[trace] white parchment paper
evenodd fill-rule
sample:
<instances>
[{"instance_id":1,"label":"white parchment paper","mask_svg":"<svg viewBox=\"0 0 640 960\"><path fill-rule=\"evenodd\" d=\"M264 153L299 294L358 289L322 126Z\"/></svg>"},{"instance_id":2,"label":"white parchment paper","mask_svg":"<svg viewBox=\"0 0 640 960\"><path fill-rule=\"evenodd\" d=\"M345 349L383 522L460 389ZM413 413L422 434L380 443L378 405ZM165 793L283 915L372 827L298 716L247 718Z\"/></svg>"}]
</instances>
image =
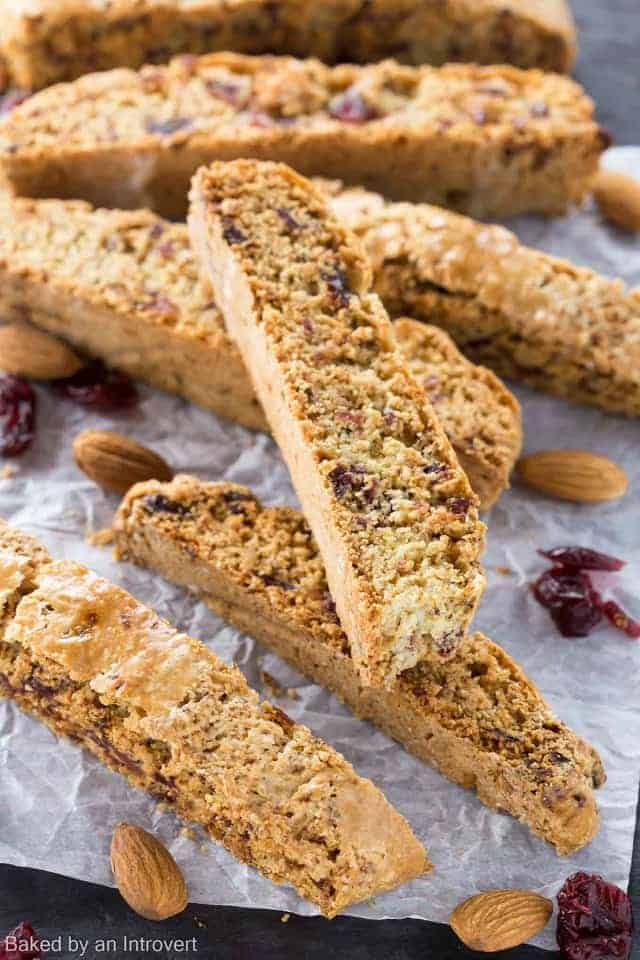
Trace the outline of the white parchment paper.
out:
<instances>
[{"instance_id":1,"label":"white parchment paper","mask_svg":"<svg viewBox=\"0 0 640 960\"><path fill-rule=\"evenodd\" d=\"M624 887L628 883L640 770L639 644L605 626L581 641L560 638L546 612L533 601L526 584L544 567L535 548L577 543L609 551L631 562L607 589L640 617L639 423L573 405L515 386L523 407L526 451L555 446L576 446L605 453L626 468L631 480L625 499L603 506L581 506L549 500L515 485L488 515L488 544L485 557L489 583L475 625L505 647L537 682L560 717L599 748L609 777L600 794L602 829L590 847L564 860L510 817L489 811L470 793L446 781L370 725L357 720L331 696L211 614L202 604L149 572L113 562L109 550L88 546L84 535L109 524L118 499L102 493L74 468L70 448L76 432L90 426L118 429L154 447L178 470L209 479L226 479L251 486L267 504L296 503L280 454L269 438L250 434L176 398L143 388L143 402L134 413L115 416L89 413L45 390L40 391L38 437L32 450L16 461L17 475L0 481L0 516L39 537L54 555L79 560L125 587L183 630L203 639L225 660L237 662L252 685L261 690L260 668L268 670L283 687L296 687L300 699L279 701L287 712L326 739L385 791L426 845L436 868L432 874L347 912L370 918L413 916L443 922L461 899L482 888L515 886L535 889L553 898L566 876L577 869L597 871ZM168 843L187 875L192 901L312 914L314 910L287 888L275 886L210 842L183 836L175 818L75 746L58 739L10 703L0 700L0 860L12 864L39 868L110 885L108 850L113 825L124 819L154 831ZM604 224L592 207L555 222L523 217L514 225L523 241L640 285L640 242ZM609 151L607 164L640 175L640 148ZM536 942L551 949L554 943L552 926ZM511 574L498 573L496 566L509 567Z\"/></svg>"}]
</instances>

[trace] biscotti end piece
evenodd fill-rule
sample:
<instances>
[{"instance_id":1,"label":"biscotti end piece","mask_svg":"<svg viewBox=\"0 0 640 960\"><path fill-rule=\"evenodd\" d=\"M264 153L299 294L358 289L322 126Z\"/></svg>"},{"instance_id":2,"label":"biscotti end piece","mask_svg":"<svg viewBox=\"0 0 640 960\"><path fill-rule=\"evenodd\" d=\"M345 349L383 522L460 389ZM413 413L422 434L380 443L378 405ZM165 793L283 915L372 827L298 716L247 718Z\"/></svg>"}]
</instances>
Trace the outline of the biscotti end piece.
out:
<instances>
[{"instance_id":1,"label":"biscotti end piece","mask_svg":"<svg viewBox=\"0 0 640 960\"><path fill-rule=\"evenodd\" d=\"M240 350L323 555L330 585L356 661L366 683L387 683L433 648L448 655L462 638L485 583L477 560L483 546L484 529L477 517L476 500L421 386L413 379L396 345L392 327L377 297L369 293L369 270L359 244L329 211L322 195L306 180L285 166L249 160L204 167L193 180L190 225L192 244L209 279L231 335Z\"/></svg>"},{"instance_id":2,"label":"biscotti end piece","mask_svg":"<svg viewBox=\"0 0 640 960\"><path fill-rule=\"evenodd\" d=\"M184 217L190 178L203 163L245 157L284 162L306 175L333 177L375 190L397 201L427 201L482 217L505 217L528 211L556 214L586 196L606 142L594 118L594 105L582 88L566 76L504 66L449 64L442 67L408 67L391 60L359 66L350 63L331 68L317 60L222 53L203 57L177 57L168 65L94 73L37 94L13 110L0 124L0 172L19 196L85 199L97 206L129 208L149 207L173 220Z\"/></svg>"},{"instance_id":3,"label":"biscotti end piece","mask_svg":"<svg viewBox=\"0 0 640 960\"><path fill-rule=\"evenodd\" d=\"M436 654L398 677L392 689L363 687L330 597L321 557L302 513L286 507L264 508L247 488L232 484L207 482L180 475L170 483L149 482L132 487L119 507L114 524L115 543L120 557L146 567L195 593L217 614L267 646L317 683L328 687L360 717L373 722L410 751L462 787L475 789L483 803L519 818L563 855L578 849L594 837L600 823L594 791L606 779L597 751L556 718L541 695L505 651L480 634L467 637L446 662Z\"/></svg>"},{"instance_id":4,"label":"biscotti end piece","mask_svg":"<svg viewBox=\"0 0 640 960\"><path fill-rule=\"evenodd\" d=\"M422 848L405 821L370 782L360 778L344 758L250 689L239 671L222 663L205 645L178 632L122 590L74 562L54 562L37 542L0 522L0 594L3 612L0 637L0 690L60 734L72 737L136 784L168 803L179 815L201 824L213 838L277 883L289 883L331 917L347 906L414 877L431 867Z\"/></svg>"}]
</instances>

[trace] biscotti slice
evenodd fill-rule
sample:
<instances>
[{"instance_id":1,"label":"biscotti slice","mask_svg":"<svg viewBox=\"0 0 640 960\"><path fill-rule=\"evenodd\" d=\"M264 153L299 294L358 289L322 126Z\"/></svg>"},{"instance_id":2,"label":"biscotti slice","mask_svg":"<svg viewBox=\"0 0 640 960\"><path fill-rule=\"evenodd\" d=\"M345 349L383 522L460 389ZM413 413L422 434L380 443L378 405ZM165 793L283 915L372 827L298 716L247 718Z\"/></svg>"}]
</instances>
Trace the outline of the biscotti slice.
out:
<instances>
[{"instance_id":1,"label":"biscotti slice","mask_svg":"<svg viewBox=\"0 0 640 960\"><path fill-rule=\"evenodd\" d=\"M179 815L196 822L234 854L277 883L290 883L329 917L351 904L413 878L431 867L422 848L408 825L371 782L360 778L342 756L251 690L238 670L221 662L204 644L178 632L130 595L75 562L54 562L37 542L2 523L0 530L0 589L4 606L0 639L0 690L57 732L71 737L141 787L167 802Z\"/></svg>"},{"instance_id":2,"label":"biscotti slice","mask_svg":"<svg viewBox=\"0 0 640 960\"><path fill-rule=\"evenodd\" d=\"M259 640L318 683L328 687L359 716L372 722L459 785L476 789L483 803L514 815L565 855L587 843L598 830L598 814L593 791L605 778L597 752L555 718L539 692L502 648L478 633L465 639L446 663L434 655L398 677L393 689L363 688L351 657L349 644L334 612L319 552L302 514L289 508L263 508L248 489L230 483L205 483L182 475L169 484L153 482L132 487L118 510L114 526L117 550L121 556L153 570L196 593L220 616Z\"/></svg>"},{"instance_id":3,"label":"biscotti slice","mask_svg":"<svg viewBox=\"0 0 640 960\"><path fill-rule=\"evenodd\" d=\"M530 210L556 214L583 197L596 170L604 142L593 116L593 105L582 89L567 77L500 66L448 65L440 68L402 66L391 60L366 66L344 65L332 68L314 60L217 54L199 58L175 58L169 66L144 67L139 73L123 69L85 76L72 83L45 90L14 109L0 124L0 173L19 195L85 199L99 206L135 208L146 206L173 219L184 215L190 176L205 162L243 157L283 161L303 173L331 177L375 189L397 200L428 200L481 216L504 216Z\"/></svg>"},{"instance_id":4,"label":"biscotti slice","mask_svg":"<svg viewBox=\"0 0 640 960\"><path fill-rule=\"evenodd\" d=\"M374 286L392 315L405 314L446 329L468 358L491 367L495 372L566 399L633 416L640 416L640 300L620 282L520 244L515 235L500 226L488 226L432 206L388 203L377 195L358 189L341 191L337 185L322 183L323 190L334 191L331 208L362 241L372 262Z\"/></svg>"},{"instance_id":5,"label":"biscotti slice","mask_svg":"<svg viewBox=\"0 0 640 960\"><path fill-rule=\"evenodd\" d=\"M478 520L475 497L421 385L412 376L396 344L391 324L378 297L370 292L370 269L358 242L331 213L320 191L285 165L241 160L200 169L193 181L189 222L192 245L222 311L228 332L238 346L322 554L332 594L351 644L354 660L366 684L386 684L434 648L446 656L463 637L485 584L478 560L483 547L484 527Z\"/></svg>"},{"instance_id":6,"label":"biscotti slice","mask_svg":"<svg viewBox=\"0 0 640 960\"><path fill-rule=\"evenodd\" d=\"M567 71L575 57L575 31L566 0L454 0L435 3L431 0L377 0L363 5L359 0L279 0L277 7L268 0L236 0L231 5L221 0L119 0L105 4L103 0L0 0L3 28L0 38L0 59L8 78L23 88L36 89L98 70L163 62L180 53L198 54L228 50L246 53L281 53L318 57L325 61L372 62L392 55L407 63L438 63L459 60L481 63L511 63L517 66Z\"/></svg>"}]
</instances>

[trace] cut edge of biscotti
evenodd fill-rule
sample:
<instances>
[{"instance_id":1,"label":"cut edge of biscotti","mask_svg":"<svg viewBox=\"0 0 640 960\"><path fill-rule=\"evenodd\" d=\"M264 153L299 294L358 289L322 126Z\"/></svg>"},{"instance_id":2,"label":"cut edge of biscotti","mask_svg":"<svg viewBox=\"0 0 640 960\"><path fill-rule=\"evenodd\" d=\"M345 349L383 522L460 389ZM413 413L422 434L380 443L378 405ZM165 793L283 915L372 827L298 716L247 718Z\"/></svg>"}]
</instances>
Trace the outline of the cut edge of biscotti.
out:
<instances>
[{"instance_id":1,"label":"cut edge of biscotti","mask_svg":"<svg viewBox=\"0 0 640 960\"><path fill-rule=\"evenodd\" d=\"M364 720L370 720L415 755L464 788L476 789L479 799L492 808L512 814L564 856L586 845L598 831L599 817L594 792L606 779L597 751L555 717L538 690L503 649L479 633L467 637L447 662L435 656L399 676L391 689L362 687L331 599L321 559L309 528L301 513L287 507L264 507L248 488L236 484L208 482L184 475L168 483L153 481L134 486L122 500L113 525L117 555L153 571L188 590L241 631L257 639L314 681L328 688Z\"/></svg>"},{"instance_id":2,"label":"cut edge of biscotti","mask_svg":"<svg viewBox=\"0 0 640 960\"><path fill-rule=\"evenodd\" d=\"M68 735L139 786L167 802L178 815L201 824L212 838L277 883L289 883L331 917L351 903L392 888L431 869L424 850L407 823L370 781L360 778L342 756L249 688L238 668L225 665L202 643L180 633L125 591L74 562L53 560L37 541L0 521L0 595L2 602L0 645L0 694L12 698L58 733Z\"/></svg>"},{"instance_id":3,"label":"cut edge of biscotti","mask_svg":"<svg viewBox=\"0 0 640 960\"><path fill-rule=\"evenodd\" d=\"M463 638L486 582L478 561L484 545L484 528L478 519L476 498L422 387L412 376L397 347L390 321L378 297L370 292L371 274L361 246L330 211L324 197L309 181L281 163L242 160L203 167L193 179L189 223L192 246L222 312L228 332L238 346L325 561L330 588L351 643L352 655L365 683L384 686L434 648L446 657Z\"/></svg>"}]
</instances>

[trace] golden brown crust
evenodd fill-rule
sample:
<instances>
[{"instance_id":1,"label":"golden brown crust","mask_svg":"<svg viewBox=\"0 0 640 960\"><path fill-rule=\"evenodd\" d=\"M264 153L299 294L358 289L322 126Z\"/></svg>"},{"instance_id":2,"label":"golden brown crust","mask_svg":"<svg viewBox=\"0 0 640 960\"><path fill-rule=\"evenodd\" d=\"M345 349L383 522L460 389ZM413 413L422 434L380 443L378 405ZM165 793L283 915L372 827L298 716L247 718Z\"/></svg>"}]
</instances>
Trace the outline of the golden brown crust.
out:
<instances>
[{"instance_id":1,"label":"golden brown crust","mask_svg":"<svg viewBox=\"0 0 640 960\"><path fill-rule=\"evenodd\" d=\"M1 0L0 9L3 19L0 50L14 84L32 90L91 72L119 67L138 67L145 63L164 62L179 53L196 54L226 50L248 53L282 53L317 57L324 61L373 62L392 55L407 63L443 63L459 59L480 63L506 62L518 66L563 71L570 69L575 55L575 31L566 0L410 0L399 7L394 0L378 0L365 4L355 0L300 2L280 0L276 8L265 0L238 0L230 5L218 0L112 0L106 5L103 0Z\"/></svg>"},{"instance_id":2,"label":"golden brown crust","mask_svg":"<svg viewBox=\"0 0 640 960\"><path fill-rule=\"evenodd\" d=\"M246 156L285 162L305 174L332 177L378 190L397 200L425 200L481 216L505 216L530 210L556 214L585 195L605 144L593 116L593 104L581 88L567 77L501 66L449 65L439 68L402 66L391 60L365 66L343 65L331 68L315 60L244 56L225 53L201 58L177 58L167 67L146 67L137 73L123 69L85 76L75 82L44 91L14 109L0 126L0 169L20 196L78 197L108 207L149 207L173 219L183 215L190 177L202 163Z\"/></svg>"},{"instance_id":3,"label":"golden brown crust","mask_svg":"<svg viewBox=\"0 0 640 960\"><path fill-rule=\"evenodd\" d=\"M624 284L520 244L515 235L501 227L485 225L428 205L385 203L382 197L360 190L340 191L335 184L323 184L323 190L332 191L331 208L362 241L373 266L374 286L392 315L404 314L443 327L472 361L485 364L504 377L515 379L567 399L634 416L640 416L640 308L637 296L625 289Z\"/></svg>"},{"instance_id":4,"label":"golden brown crust","mask_svg":"<svg viewBox=\"0 0 640 960\"><path fill-rule=\"evenodd\" d=\"M331 917L348 905L413 877L430 867L423 850L407 824L369 781L362 780L339 754L249 689L238 669L223 664L205 645L178 632L122 590L76 563L53 561L38 543L2 523L0 527L0 581L4 615L0 637L0 689L57 731L72 736L136 783L164 798L179 814L199 823L215 839L277 883L288 882ZM356 826L353 809L359 810L360 820Z\"/></svg>"},{"instance_id":5,"label":"golden brown crust","mask_svg":"<svg viewBox=\"0 0 640 960\"><path fill-rule=\"evenodd\" d=\"M605 778L597 752L554 717L542 696L505 651L480 634L468 637L446 663L435 656L401 675L392 689L363 688L351 658L348 641L334 612L319 552L302 514L288 508L263 508L248 488L226 483L209 483L181 475L168 484L152 482L132 488L118 510L114 526L117 550L122 557L149 568L199 595L216 613L257 639L346 702L358 716L372 721L418 756L458 784L476 789L482 802L520 818L564 855L587 843L598 829L598 814L593 791Z\"/></svg>"},{"instance_id":6,"label":"golden brown crust","mask_svg":"<svg viewBox=\"0 0 640 960\"><path fill-rule=\"evenodd\" d=\"M470 486L421 386L413 379L396 345L389 320L377 297L369 293L370 271L359 244L330 212L321 194L306 180L283 165L240 160L199 170L191 191L190 237L205 276L209 279L230 334L240 350L325 561L330 587L352 646L354 659L366 683L386 683L433 648L449 653L464 635L485 583L478 561L485 539Z\"/></svg>"}]
</instances>

